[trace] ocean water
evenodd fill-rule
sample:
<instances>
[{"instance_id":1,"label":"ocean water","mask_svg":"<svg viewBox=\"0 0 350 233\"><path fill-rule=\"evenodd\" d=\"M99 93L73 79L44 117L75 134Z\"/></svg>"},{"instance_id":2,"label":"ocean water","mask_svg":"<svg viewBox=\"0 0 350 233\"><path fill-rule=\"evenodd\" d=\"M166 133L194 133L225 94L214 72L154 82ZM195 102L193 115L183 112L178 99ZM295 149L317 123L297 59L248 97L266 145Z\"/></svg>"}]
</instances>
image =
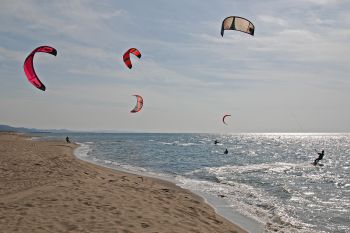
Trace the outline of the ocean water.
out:
<instances>
[{"instance_id":1,"label":"ocean water","mask_svg":"<svg viewBox=\"0 0 350 233\"><path fill-rule=\"evenodd\" d=\"M75 133L69 135L71 141L81 143L77 155L81 158L104 166L149 174L172 179L182 187L216 196L224 201L241 214L264 224L264 232L305 232L310 233L335 232L350 233L350 134L234 134L230 135L210 134L182 134L128 133L114 134ZM320 161L324 166L315 166L311 164L318 155L315 150L321 151L325 150L324 159ZM63 140L66 135L60 134L44 134L45 138L59 138ZM219 140L218 144L214 145L214 140ZM227 147L229 154L223 153Z\"/></svg>"}]
</instances>

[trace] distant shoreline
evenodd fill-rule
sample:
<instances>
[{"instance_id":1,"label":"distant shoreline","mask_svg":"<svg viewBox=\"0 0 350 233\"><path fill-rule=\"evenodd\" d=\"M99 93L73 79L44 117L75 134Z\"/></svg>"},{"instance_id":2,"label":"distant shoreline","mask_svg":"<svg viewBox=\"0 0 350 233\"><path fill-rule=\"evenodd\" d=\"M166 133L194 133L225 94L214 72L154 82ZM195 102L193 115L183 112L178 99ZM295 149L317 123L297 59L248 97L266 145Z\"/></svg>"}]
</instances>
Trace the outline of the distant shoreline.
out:
<instances>
[{"instance_id":1,"label":"distant shoreline","mask_svg":"<svg viewBox=\"0 0 350 233\"><path fill-rule=\"evenodd\" d=\"M220 132L154 132L132 131L125 130L125 131L102 130L97 130L85 131L66 129L42 129L22 127L15 127L13 126L0 124L0 132L25 133L29 134L34 133L34 134L41 133L58 133L62 134L87 133L99 133L114 134L112 133L121 134L154 134L152 133L159 134L230 134L234 135L239 134L350 134L350 132L326 132L322 131L316 132L295 132L297 131L287 132L283 131L277 132L243 132L245 131L239 132L228 132L224 133Z\"/></svg>"}]
</instances>

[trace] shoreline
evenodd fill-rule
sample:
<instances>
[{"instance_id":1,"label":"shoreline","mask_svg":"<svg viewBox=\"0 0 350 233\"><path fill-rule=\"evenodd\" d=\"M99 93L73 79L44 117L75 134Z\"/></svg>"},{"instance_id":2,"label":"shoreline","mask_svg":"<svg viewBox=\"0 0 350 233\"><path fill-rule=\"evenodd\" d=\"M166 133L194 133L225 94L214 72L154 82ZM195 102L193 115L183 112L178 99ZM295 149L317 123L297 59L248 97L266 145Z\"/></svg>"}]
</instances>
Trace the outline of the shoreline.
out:
<instances>
[{"instance_id":1,"label":"shoreline","mask_svg":"<svg viewBox=\"0 0 350 233\"><path fill-rule=\"evenodd\" d=\"M168 181L134 174L104 167L80 159L75 156L73 151L78 147L74 144L68 144L62 141L40 141L26 140L31 136L12 133L0 133L0 178L0 232L7 232L146 232L223 232L242 233L246 231L216 213L213 207L207 204L205 199Z\"/></svg>"},{"instance_id":2,"label":"shoreline","mask_svg":"<svg viewBox=\"0 0 350 233\"><path fill-rule=\"evenodd\" d=\"M223 199L213 195L199 191L193 190L186 188L180 186L182 185L172 177L168 177L157 174L153 174L141 171L137 171L129 170L125 168L114 166L103 165L93 161L86 159L78 155L83 143L77 143L78 147L74 149L73 154L76 158L82 161L101 167L113 170L114 171L121 172L133 175L139 175L148 177L163 182L167 182L172 185L174 185L178 188L189 192L198 197L203 199L203 201L214 209L216 214L220 215L233 224L241 228L249 233L264 233L264 225L261 223L253 219L243 215L238 212L233 208Z\"/></svg>"}]
</instances>

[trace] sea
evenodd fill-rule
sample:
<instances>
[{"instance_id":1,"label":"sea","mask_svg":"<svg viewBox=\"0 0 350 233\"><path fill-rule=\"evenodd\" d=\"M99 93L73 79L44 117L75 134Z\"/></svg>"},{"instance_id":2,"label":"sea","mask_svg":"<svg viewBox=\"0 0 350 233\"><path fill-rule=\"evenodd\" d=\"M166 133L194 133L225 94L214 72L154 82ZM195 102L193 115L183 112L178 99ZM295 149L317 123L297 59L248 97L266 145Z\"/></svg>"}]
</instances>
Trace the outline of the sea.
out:
<instances>
[{"instance_id":1,"label":"sea","mask_svg":"<svg viewBox=\"0 0 350 233\"><path fill-rule=\"evenodd\" d=\"M233 220L241 219L239 225L251 232L291 232L320 233L327 232L350 233L350 134L308 133L248 133L236 134L128 133L45 133L39 135L44 139L57 139L64 140L67 135L71 140L81 146L74 152L78 158L103 166L169 180L182 187L201 195L223 216ZM319 162L324 166L315 166L311 163L317 158L320 151L325 150L325 157ZM227 147L228 154L223 153ZM213 142L218 139L217 145Z\"/></svg>"}]
</instances>

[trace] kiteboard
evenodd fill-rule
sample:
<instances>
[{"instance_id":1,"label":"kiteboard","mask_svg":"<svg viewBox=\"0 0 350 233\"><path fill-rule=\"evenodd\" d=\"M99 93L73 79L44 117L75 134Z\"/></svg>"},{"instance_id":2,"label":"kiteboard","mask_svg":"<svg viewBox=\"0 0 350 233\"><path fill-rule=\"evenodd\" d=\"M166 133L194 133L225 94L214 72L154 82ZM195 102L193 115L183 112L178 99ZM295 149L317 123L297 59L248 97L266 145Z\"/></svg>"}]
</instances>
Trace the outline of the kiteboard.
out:
<instances>
[{"instance_id":1,"label":"kiteboard","mask_svg":"<svg viewBox=\"0 0 350 233\"><path fill-rule=\"evenodd\" d=\"M323 167L325 165L320 163L315 164L314 162L310 164L313 164L311 165Z\"/></svg>"}]
</instances>

